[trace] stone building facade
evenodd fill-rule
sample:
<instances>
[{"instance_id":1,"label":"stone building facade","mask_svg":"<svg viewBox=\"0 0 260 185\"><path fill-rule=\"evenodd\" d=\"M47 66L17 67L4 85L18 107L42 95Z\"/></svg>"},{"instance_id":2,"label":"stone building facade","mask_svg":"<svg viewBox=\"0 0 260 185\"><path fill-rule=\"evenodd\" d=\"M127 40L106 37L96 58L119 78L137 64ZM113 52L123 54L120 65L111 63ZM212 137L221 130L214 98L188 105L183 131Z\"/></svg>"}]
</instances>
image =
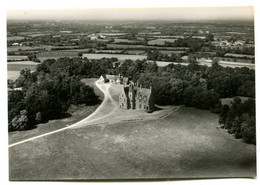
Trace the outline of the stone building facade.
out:
<instances>
[{"instance_id":1,"label":"stone building facade","mask_svg":"<svg viewBox=\"0 0 260 185\"><path fill-rule=\"evenodd\" d=\"M150 89L139 87L138 84L130 83L130 85L128 86L123 86L119 98L119 105L121 109L132 109L143 110L149 112L153 112L155 107L154 99L153 96L152 91L152 87L150 87Z\"/></svg>"}]
</instances>

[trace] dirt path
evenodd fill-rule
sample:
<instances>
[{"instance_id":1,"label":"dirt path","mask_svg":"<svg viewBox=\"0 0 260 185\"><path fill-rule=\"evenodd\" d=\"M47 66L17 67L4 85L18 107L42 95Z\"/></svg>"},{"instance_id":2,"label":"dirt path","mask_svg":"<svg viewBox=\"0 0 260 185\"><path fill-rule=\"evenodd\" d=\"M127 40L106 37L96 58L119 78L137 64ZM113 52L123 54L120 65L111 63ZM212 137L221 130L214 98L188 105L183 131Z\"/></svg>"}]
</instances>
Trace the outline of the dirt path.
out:
<instances>
[{"instance_id":1,"label":"dirt path","mask_svg":"<svg viewBox=\"0 0 260 185\"><path fill-rule=\"evenodd\" d=\"M37 136L27 139L8 145L9 148L23 143L37 139L43 137L60 132L68 129L73 128L79 127L84 125L84 126L88 123L92 121L96 121L104 118L109 116L114 110L116 107L116 103L114 99L111 96L109 92L109 87L110 89L111 84L101 84L96 81L95 84L104 94L104 100L100 106L99 105L98 109L89 116L86 118L72 125L53 131Z\"/></svg>"},{"instance_id":2,"label":"dirt path","mask_svg":"<svg viewBox=\"0 0 260 185\"><path fill-rule=\"evenodd\" d=\"M152 114L146 113L142 111L130 110L126 111L119 108L118 101L112 97L117 97L119 92L120 92L121 86L116 85L109 83L99 83L96 80L95 84L104 94L104 99L100 106L90 115L84 119L73 124L69 126L53 131L37 136L14 143L8 146L11 147L30 141L43 137L47 136L69 129L77 129L88 126L93 125L111 124L123 122L126 123L139 121L152 120L163 119L170 115L174 112L178 110L179 107L171 106L165 107L161 109L163 110L153 112ZM118 89L115 91L113 90Z\"/></svg>"},{"instance_id":3,"label":"dirt path","mask_svg":"<svg viewBox=\"0 0 260 185\"><path fill-rule=\"evenodd\" d=\"M112 84L97 83L99 82L97 80L95 84L102 92L103 92L105 97L102 103L95 112L85 119L74 124L70 127L71 129L83 127L87 125L93 124L94 122L99 121L110 116L117 108L117 104L115 100L112 97L109 91L109 89Z\"/></svg>"}]
</instances>

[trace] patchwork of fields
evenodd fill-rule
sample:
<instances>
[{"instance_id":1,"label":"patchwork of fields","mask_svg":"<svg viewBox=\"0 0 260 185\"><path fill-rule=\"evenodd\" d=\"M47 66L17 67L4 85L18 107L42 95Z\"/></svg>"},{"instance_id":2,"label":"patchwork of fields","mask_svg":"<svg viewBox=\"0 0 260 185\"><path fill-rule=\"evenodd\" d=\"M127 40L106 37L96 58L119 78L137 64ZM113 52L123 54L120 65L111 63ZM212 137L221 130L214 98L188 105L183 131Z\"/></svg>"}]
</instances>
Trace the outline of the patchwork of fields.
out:
<instances>
[{"instance_id":1,"label":"patchwork of fields","mask_svg":"<svg viewBox=\"0 0 260 185\"><path fill-rule=\"evenodd\" d=\"M165 45L165 41L166 42L174 43L176 39L158 39L154 40L148 41L148 44L151 45Z\"/></svg>"},{"instance_id":2,"label":"patchwork of fields","mask_svg":"<svg viewBox=\"0 0 260 185\"><path fill-rule=\"evenodd\" d=\"M83 56L83 58L86 57L89 59L94 59L109 58L117 58L119 60L125 60L127 59L136 60L140 59L139 60L147 59L147 56L143 55L131 55L115 54L83 54L82 58Z\"/></svg>"}]
</instances>

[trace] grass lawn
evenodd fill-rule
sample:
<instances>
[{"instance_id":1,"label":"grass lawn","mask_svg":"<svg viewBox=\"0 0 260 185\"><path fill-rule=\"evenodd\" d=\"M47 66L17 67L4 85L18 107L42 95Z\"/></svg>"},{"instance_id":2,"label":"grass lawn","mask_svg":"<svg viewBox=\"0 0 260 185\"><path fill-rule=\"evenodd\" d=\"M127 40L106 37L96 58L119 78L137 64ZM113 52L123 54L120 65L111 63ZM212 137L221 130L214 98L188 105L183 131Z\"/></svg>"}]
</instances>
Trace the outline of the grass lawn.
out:
<instances>
[{"instance_id":1,"label":"grass lawn","mask_svg":"<svg viewBox=\"0 0 260 185\"><path fill-rule=\"evenodd\" d=\"M235 139L224 130L215 128L218 126L218 115L205 111L192 108L180 107L180 109L164 119L160 120L153 120L138 122L124 122L113 124L92 125L75 129L70 129L9 148L9 172L10 180L80 180L89 179L162 178L197 178L220 177L250 177L255 176L256 171L256 147Z\"/></svg>"},{"instance_id":2,"label":"grass lawn","mask_svg":"<svg viewBox=\"0 0 260 185\"><path fill-rule=\"evenodd\" d=\"M56 130L70 125L83 119L89 115L96 110L99 105L98 103L97 105L89 106L82 105L76 106L71 106L70 108L64 116L58 119L48 121L47 123L38 124L37 126L38 127L31 130L23 131L10 132L9 135L9 144L10 144L30 138L36 136ZM94 85L94 83L97 79L92 78L94 79L86 79L85 78L84 83L88 84L93 87L95 86L94 90L97 95L101 95L102 94L102 96L99 96L101 101L103 98L103 96L102 92Z\"/></svg>"}]
</instances>

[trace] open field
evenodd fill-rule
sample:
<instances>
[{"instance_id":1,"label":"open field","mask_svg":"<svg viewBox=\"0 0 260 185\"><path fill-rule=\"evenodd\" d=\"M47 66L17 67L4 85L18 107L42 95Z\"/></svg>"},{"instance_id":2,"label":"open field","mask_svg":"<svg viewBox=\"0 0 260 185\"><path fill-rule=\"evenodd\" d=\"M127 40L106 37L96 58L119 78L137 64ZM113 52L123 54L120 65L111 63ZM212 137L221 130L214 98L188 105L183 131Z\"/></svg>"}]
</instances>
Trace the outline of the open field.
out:
<instances>
[{"instance_id":1,"label":"open field","mask_svg":"<svg viewBox=\"0 0 260 185\"><path fill-rule=\"evenodd\" d=\"M37 58L40 57L77 57L78 55L78 51L69 50L65 51L61 50L62 51L56 50L58 51L52 51L44 52L37 54Z\"/></svg>"},{"instance_id":2,"label":"open field","mask_svg":"<svg viewBox=\"0 0 260 185\"><path fill-rule=\"evenodd\" d=\"M12 61L23 60L27 60L28 57L26 56L7 56L7 61Z\"/></svg>"},{"instance_id":3,"label":"open field","mask_svg":"<svg viewBox=\"0 0 260 185\"><path fill-rule=\"evenodd\" d=\"M60 50L64 48L65 51L68 48L72 48L70 49L77 48L77 46L54 46L42 45L40 46L8 46L7 49L8 53L10 51L18 51L20 50L27 51L31 50L36 51L45 50L49 51L53 48L59 48Z\"/></svg>"},{"instance_id":4,"label":"open field","mask_svg":"<svg viewBox=\"0 0 260 185\"><path fill-rule=\"evenodd\" d=\"M126 39L114 39L114 42L112 43L139 43L139 41L130 40Z\"/></svg>"},{"instance_id":5,"label":"open field","mask_svg":"<svg viewBox=\"0 0 260 185\"><path fill-rule=\"evenodd\" d=\"M56 60L63 57L73 58L76 57L81 57L79 56L49 56L45 57L37 57L42 63L44 60L51 59L55 59Z\"/></svg>"},{"instance_id":6,"label":"open field","mask_svg":"<svg viewBox=\"0 0 260 185\"><path fill-rule=\"evenodd\" d=\"M20 71L25 68L28 68L32 70L33 72L36 68L36 65L39 64L31 61L22 61L20 62L8 62L7 67L8 71Z\"/></svg>"},{"instance_id":7,"label":"open field","mask_svg":"<svg viewBox=\"0 0 260 185\"><path fill-rule=\"evenodd\" d=\"M174 35L162 35L158 36L152 36L155 38L159 38L168 39L166 38L173 39L184 38L184 36L178 35L172 36Z\"/></svg>"},{"instance_id":8,"label":"open field","mask_svg":"<svg viewBox=\"0 0 260 185\"><path fill-rule=\"evenodd\" d=\"M18 36L13 36L11 37L7 37L7 41L19 41L24 39L24 37Z\"/></svg>"},{"instance_id":9,"label":"open field","mask_svg":"<svg viewBox=\"0 0 260 185\"><path fill-rule=\"evenodd\" d=\"M98 103L97 105L85 106L86 105L73 106L68 110L67 114L64 114L64 116L54 120L51 120L46 123L38 124L36 128L29 130L25 131L21 131L9 132L9 144L24 140L33 137L47 133L61 128L66 127L76 122L85 118L95 111L99 105ZM97 79L92 78L94 79L84 79L83 82L88 85L89 85L94 88L95 93L98 95L100 100L103 100L104 96L103 94L94 84Z\"/></svg>"},{"instance_id":10,"label":"open field","mask_svg":"<svg viewBox=\"0 0 260 185\"><path fill-rule=\"evenodd\" d=\"M240 58L244 58L253 59L256 57L254 55L250 55L240 54L226 53L225 56L228 57Z\"/></svg>"},{"instance_id":11,"label":"open field","mask_svg":"<svg viewBox=\"0 0 260 185\"><path fill-rule=\"evenodd\" d=\"M139 49L148 48L152 49L167 50L183 51L189 50L188 49L190 48L186 47L164 47L152 46L136 45L119 44L107 44L108 49L109 48L118 49Z\"/></svg>"},{"instance_id":12,"label":"open field","mask_svg":"<svg viewBox=\"0 0 260 185\"><path fill-rule=\"evenodd\" d=\"M97 33L100 35L113 37L114 36L121 36L126 35L129 33L124 33L116 32L114 33Z\"/></svg>"},{"instance_id":13,"label":"open field","mask_svg":"<svg viewBox=\"0 0 260 185\"><path fill-rule=\"evenodd\" d=\"M159 50L160 53L165 54L178 54L185 53L185 51L178 51L164 50Z\"/></svg>"},{"instance_id":14,"label":"open field","mask_svg":"<svg viewBox=\"0 0 260 185\"><path fill-rule=\"evenodd\" d=\"M20 75L20 71L23 69L27 68L31 70L31 71L35 71L36 69L36 67L38 63L37 63L30 61L21 61L19 62L8 62L7 65L7 70L8 68L7 74L7 78L12 80L16 80Z\"/></svg>"},{"instance_id":15,"label":"open field","mask_svg":"<svg viewBox=\"0 0 260 185\"><path fill-rule=\"evenodd\" d=\"M105 106L103 110L94 116L100 117L103 113L103 119L97 120L95 124L81 123L78 126L24 143L9 148L9 176L10 180L68 180L105 179L158 178L200 178L221 177L253 177L256 173L256 147L245 143L236 139L224 130L219 129L218 121L218 115L205 111L193 108L181 107L162 119L150 120L126 120L127 115L131 115L135 110L127 111L115 109L114 114L108 115L109 109ZM120 91L120 85L101 84L102 88L106 89L108 98L106 102L112 105L118 101L117 95ZM104 120L112 119L116 116L121 117L121 121L113 124ZM148 114L141 111L135 111L139 114ZM160 111L152 113L152 115L159 114ZM116 111L122 111L120 114Z\"/></svg>"},{"instance_id":16,"label":"open field","mask_svg":"<svg viewBox=\"0 0 260 185\"><path fill-rule=\"evenodd\" d=\"M148 41L148 45L165 45L165 42L170 42L171 43L175 42L176 39L156 39L154 40Z\"/></svg>"},{"instance_id":17,"label":"open field","mask_svg":"<svg viewBox=\"0 0 260 185\"><path fill-rule=\"evenodd\" d=\"M34 50L39 49L39 47L35 47L25 46L9 46L8 48L7 46L7 51L11 51L26 50Z\"/></svg>"},{"instance_id":18,"label":"open field","mask_svg":"<svg viewBox=\"0 0 260 185\"><path fill-rule=\"evenodd\" d=\"M143 50L128 50L125 52L129 54L140 55L144 55L146 52Z\"/></svg>"},{"instance_id":19,"label":"open field","mask_svg":"<svg viewBox=\"0 0 260 185\"><path fill-rule=\"evenodd\" d=\"M32 37L36 37L48 35L47 33L33 33L35 34L30 34L26 36Z\"/></svg>"},{"instance_id":20,"label":"open field","mask_svg":"<svg viewBox=\"0 0 260 185\"><path fill-rule=\"evenodd\" d=\"M7 79L12 80L16 80L20 75L20 71L8 71L7 74Z\"/></svg>"},{"instance_id":21,"label":"open field","mask_svg":"<svg viewBox=\"0 0 260 185\"><path fill-rule=\"evenodd\" d=\"M99 53L119 53L123 50L97 50L94 52Z\"/></svg>"},{"instance_id":22,"label":"open field","mask_svg":"<svg viewBox=\"0 0 260 185\"><path fill-rule=\"evenodd\" d=\"M142 60L147 58L147 56L143 55L132 55L116 54L94 54L88 53L90 54L83 54L82 58L83 57L87 57L89 59L94 59L109 58L117 58L119 60L124 60L128 59L135 60Z\"/></svg>"}]
</instances>

